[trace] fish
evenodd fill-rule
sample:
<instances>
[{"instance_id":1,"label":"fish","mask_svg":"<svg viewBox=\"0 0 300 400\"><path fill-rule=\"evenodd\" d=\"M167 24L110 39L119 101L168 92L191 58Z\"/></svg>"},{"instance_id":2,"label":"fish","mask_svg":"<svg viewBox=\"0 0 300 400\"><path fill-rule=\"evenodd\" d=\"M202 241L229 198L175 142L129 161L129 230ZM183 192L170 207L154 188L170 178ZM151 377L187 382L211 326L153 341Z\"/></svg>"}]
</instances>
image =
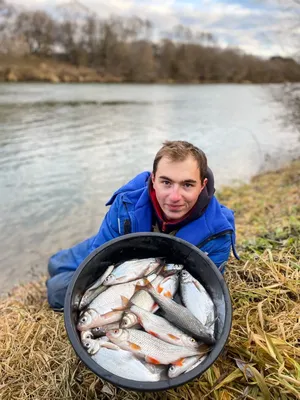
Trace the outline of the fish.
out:
<instances>
[{"instance_id":1,"label":"fish","mask_svg":"<svg viewBox=\"0 0 300 400\"><path fill-rule=\"evenodd\" d=\"M77 329L80 331L90 330L90 329L120 321L121 320L123 316L123 312L122 310L118 311L111 311L104 314L99 314L98 310L92 309L88 309L80 318L78 323L77 324Z\"/></svg>"},{"instance_id":2,"label":"fish","mask_svg":"<svg viewBox=\"0 0 300 400\"><path fill-rule=\"evenodd\" d=\"M108 331L106 334L110 341L124 350L130 351L139 357L143 358L148 363L165 365L172 364L180 364L182 358L195 355L205 355L209 347L204 345L196 350L196 349L187 348L182 346L177 346L163 341L155 337L144 331L132 329L117 329L119 330Z\"/></svg>"},{"instance_id":3,"label":"fish","mask_svg":"<svg viewBox=\"0 0 300 400\"><path fill-rule=\"evenodd\" d=\"M170 378L174 378L182 374L183 373L188 372L193 369L201 363L202 363L207 356L205 355L201 357L197 356L188 357L181 360L181 365L171 365L168 370L168 377Z\"/></svg>"},{"instance_id":4,"label":"fish","mask_svg":"<svg viewBox=\"0 0 300 400\"><path fill-rule=\"evenodd\" d=\"M102 337L97 339L91 338L93 337L83 339L82 342L83 347L89 352L92 354L96 347L99 349L103 346L108 346L109 339L105 336ZM115 349L119 348L115 345L111 343L109 345L110 348Z\"/></svg>"},{"instance_id":5,"label":"fish","mask_svg":"<svg viewBox=\"0 0 300 400\"><path fill-rule=\"evenodd\" d=\"M142 309L134 305L130 309L138 318L138 322L141 324L145 331L154 336L166 342L179 346L181 346L197 350L200 347L196 340L192 337L186 334L179 329L164 318Z\"/></svg>"},{"instance_id":6,"label":"fish","mask_svg":"<svg viewBox=\"0 0 300 400\"><path fill-rule=\"evenodd\" d=\"M214 333L215 307L213 302L209 295L203 286L187 271L183 270L180 275L180 287L181 297L182 301L185 306L202 324L206 326L209 331L213 334Z\"/></svg>"},{"instance_id":7,"label":"fish","mask_svg":"<svg viewBox=\"0 0 300 400\"><path fill-rule=\"evenodd\" d=\"M133 353L119 348L118 346L108 348L104 346L112 346L107 342L99 342L99 339L95 340L90 339L88 345L86 342L85 348L91 356L91 357L96 363L109 372L123 378L142 382L143 381L153 382L167 379L167 370L165 366L155 365L147 363L135 357Z\"/></svg>"},{"instance_id":8,"label":"fish","mask_svg":"<svg viewBox=\"0 0 300 400\"><path fill-rule=\"evenodd\" d=\"M179 279L177 275L173 275L165 278L159 274L152 282L152 286L162 295L172 298L177 290L179 283ZM141 290L137 291L130 300L129 305L136 305L141 308L152 312L153 313L157 311L159 307L155 302L152 296L146 291L141 288ZM125 310L120 326L122 328L129 328L138 323L138 319L136 315L129 310Z\"/></svg>"},{"instance_id":9,"label":"fish","mask_svg":"<svg viewBox=\"0 0 300 400\"><path fill-rule=\"evenodd\" d=\"M101 293L107 289L107 287L103 286L102 285L107 276L109 276L113 270L114 269L114 265L110 265L102 275L86 290L81 299L78 307L79 311L81 311L86 307Z\"/></svg>"},{"instance_id":10,"label":"fish","mask_svg":"<svg viewBox=\"0 0 300 400\"><path fill-rule=\"evenodd\" d=\"M97 327L91 328L91 330L86 332L91 332L94 338L99 338L97 337L105 336L107 331L110 330L118 329L120 327L120 323L118 321L105 325L104 325ZM85 332L86 331L83 331L81 332Z\"/></svg>"},{"instance_id":11,"label":"fish","mask_svg":"<svg viewBox=\"0 0 300 400\"><path fill-rule=\"evenodd\" d=\"M80 333L81 341L83 341L87 339L93 339L94 337L94 336L91 330L87 330L85 331L81 331Z\"/></svg>"},{"instance_id":12,"label":"fish","mask_svg":"<svg viewBox=\"0 0 300 400\"><path fill-rule=\"evenodd\" d=\"M164 262L163 259L157 258L147 258L145 259L134 259L126 261L117 266L110 275L107 276L103 283L104 286L109 286L127 282L135 280L139 278L145 277L151 274L156 270L163 265Z\"/></svg>"},{"instance_id":13,"label":"fish","mask_svg":"<svg viewBox=\"0 0 300 400\"><path fill-rule=\"evenodd\" d=\"M85 332L91 332L93 338L98 338L102 336L105 336L107 331L112 330L119 329L120 327L120 322L116 322L114 323L113 323L105 325L98 327L93 328L89 331L82 331L82 333ZM131 327L134 329L142 329L141 325L137 323Z\"/></svg>"},{"instance_id":14,"label":"fish","mask_svg":"<svg viewBox=\"0 0 300 400\"><path fill-rule=\"evenodd\" d=\"M181 264L167 264L162 267L161 274L166 277L171 275L179 273L183 268L184 266Z\"/></svg>"},{"instance_id":15,"label":"fish","mask_svg":"<svg viewBox=\"0 0 300 400\"><path fill-rule=\"evenodd\" d=\"M138 287L145 285L150 282L146 279L139 279L137 280L117 285L110 287L104 292L99 295L91 302L86 310L80 314L79 320L77 324L77 330L85 330L114 322L119 321L119 315L121 319L122 314L112 314L113 312L122 311L126 308L130 298L131 298Z\"/></svg>"},{"instance_id":16,"label":"fish","mask_svg":"<svg viewBox=\"0 0 300 400\"><path fill-rule=\"evenodd\" d=\"M164 313L164 317L181 329L185 332L205 343L212 346L216 341L210 330L204 325L185 307L177 303L173 299L162 296L152 287L151 283L145 286L144 290L148 290Z\"/></svg>"}]
</instances>

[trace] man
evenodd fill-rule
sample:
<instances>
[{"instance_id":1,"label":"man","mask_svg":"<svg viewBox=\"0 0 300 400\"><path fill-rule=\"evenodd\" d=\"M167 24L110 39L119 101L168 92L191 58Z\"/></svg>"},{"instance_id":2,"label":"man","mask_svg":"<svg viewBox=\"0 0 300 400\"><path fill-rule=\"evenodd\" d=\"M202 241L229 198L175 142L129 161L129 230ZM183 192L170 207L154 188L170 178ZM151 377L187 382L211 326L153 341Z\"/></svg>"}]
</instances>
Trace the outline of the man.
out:
<instances>
[{"instance_id":1,"label":"man","mask_svg":"<svg viewBox=\"0 0 300 400\"><path fill-rule=\"evenodd\" d=\"M233 212L218 202L214 195L214 180L212 172L207 166L207 160L203 151L185 141L167 141L158 152L154 160L152 173L144 172L138 175L132 180L115 192L107 204L110 208L102 223L98 234L69 249L60 251L50 258L48 268L51 277L47 280L48 299L50 306L56 309L62 308L67 287L75 270L91 252L109 240L128 233L157 231L173 235L186 240L201 249L223 271L232 246L235 257L237 257L234 246L235 242L235 229Z\"/></svg>"}]
</instances>

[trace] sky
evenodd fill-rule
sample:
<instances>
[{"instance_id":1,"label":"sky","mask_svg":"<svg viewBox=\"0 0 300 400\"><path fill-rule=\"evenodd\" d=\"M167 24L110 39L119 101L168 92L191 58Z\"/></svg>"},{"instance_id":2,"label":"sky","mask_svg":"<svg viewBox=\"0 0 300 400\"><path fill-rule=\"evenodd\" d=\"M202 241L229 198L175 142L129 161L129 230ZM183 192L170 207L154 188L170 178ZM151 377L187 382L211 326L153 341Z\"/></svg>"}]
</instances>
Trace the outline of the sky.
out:
<instances>
[{"instance_id":1,"label":"sky","mask_svg":"<svg viewBox=\"0 0 300 400\"><path fill-rule=\"evenodd\" d=\"M102 18L107 18L112 15L128 17L134 15L150 20L154 27L154 39L162 32L171 31L174 26L181 24L189 27L196 32L208 32L214 35L217 44L223 48L238 48L245 53L257 55L265 58L277 55L285 57L295 57L300 46L296 47L300 40L300 3L296 8L293 0L81 0L83 4L90 10L93 15L98 15ZM15 4L20 8L35 9L43 9L52 13L58 8L73 12L78 9L75 4L77 0L7 0L7 2Z\"/></svg>"}]
</instances>

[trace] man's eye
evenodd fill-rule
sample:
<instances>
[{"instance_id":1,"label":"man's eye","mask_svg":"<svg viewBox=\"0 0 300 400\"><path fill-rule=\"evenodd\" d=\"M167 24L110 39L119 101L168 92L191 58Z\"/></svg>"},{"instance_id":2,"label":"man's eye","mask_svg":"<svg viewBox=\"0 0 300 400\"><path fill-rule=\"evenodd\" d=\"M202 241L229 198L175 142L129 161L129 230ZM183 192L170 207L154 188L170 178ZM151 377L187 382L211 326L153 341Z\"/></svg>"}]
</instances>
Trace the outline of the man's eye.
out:
<instances>
[{"instance_id":1,"label":"man's eye","mask_svg":"<svg viewBox=\"0 0 300 400\"><path fill-rule=\"evenodd\" d=\"M168 186L169 184L170 186L170 182L168 181L162 181L163 184Z\"/></svg>"},{"instance_id":2,"label":"man's eye","mask_svg":"<svg viewBox=\"0 0 300 400\"><path fill-rule=\"evenodd\" d=\"M193 186L193 185L189 183L186 183L183 185L187 188L189 188Z\"/></svg>"}]
</instances>

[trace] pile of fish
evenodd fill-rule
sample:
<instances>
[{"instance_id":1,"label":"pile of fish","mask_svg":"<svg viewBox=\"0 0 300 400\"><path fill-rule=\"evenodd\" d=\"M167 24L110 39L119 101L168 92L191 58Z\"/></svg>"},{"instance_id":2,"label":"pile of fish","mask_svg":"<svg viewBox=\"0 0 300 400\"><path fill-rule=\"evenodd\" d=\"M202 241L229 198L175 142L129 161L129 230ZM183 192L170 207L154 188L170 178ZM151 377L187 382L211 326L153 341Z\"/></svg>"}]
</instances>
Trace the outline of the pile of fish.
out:
<instances>
[{"instance_id":1,"label":"pile of fish","mask_svg":"<svg viewBox=\"0 0 300 400\"><path fill-rule=\"evenodd\" d=\"M109 266L103 275L86 290L79 303L80 313L77 328L80 332L82 344L95 362L108 371L123 378L141 381L157 381L175 377L196 367L205 359L215 342L214 332L215 318L214 303L202 285L180 264L167 264L161 257L129 260L119 264ZM179 288L180 296L175 300Z\"/></svg>"}]
</instances>

